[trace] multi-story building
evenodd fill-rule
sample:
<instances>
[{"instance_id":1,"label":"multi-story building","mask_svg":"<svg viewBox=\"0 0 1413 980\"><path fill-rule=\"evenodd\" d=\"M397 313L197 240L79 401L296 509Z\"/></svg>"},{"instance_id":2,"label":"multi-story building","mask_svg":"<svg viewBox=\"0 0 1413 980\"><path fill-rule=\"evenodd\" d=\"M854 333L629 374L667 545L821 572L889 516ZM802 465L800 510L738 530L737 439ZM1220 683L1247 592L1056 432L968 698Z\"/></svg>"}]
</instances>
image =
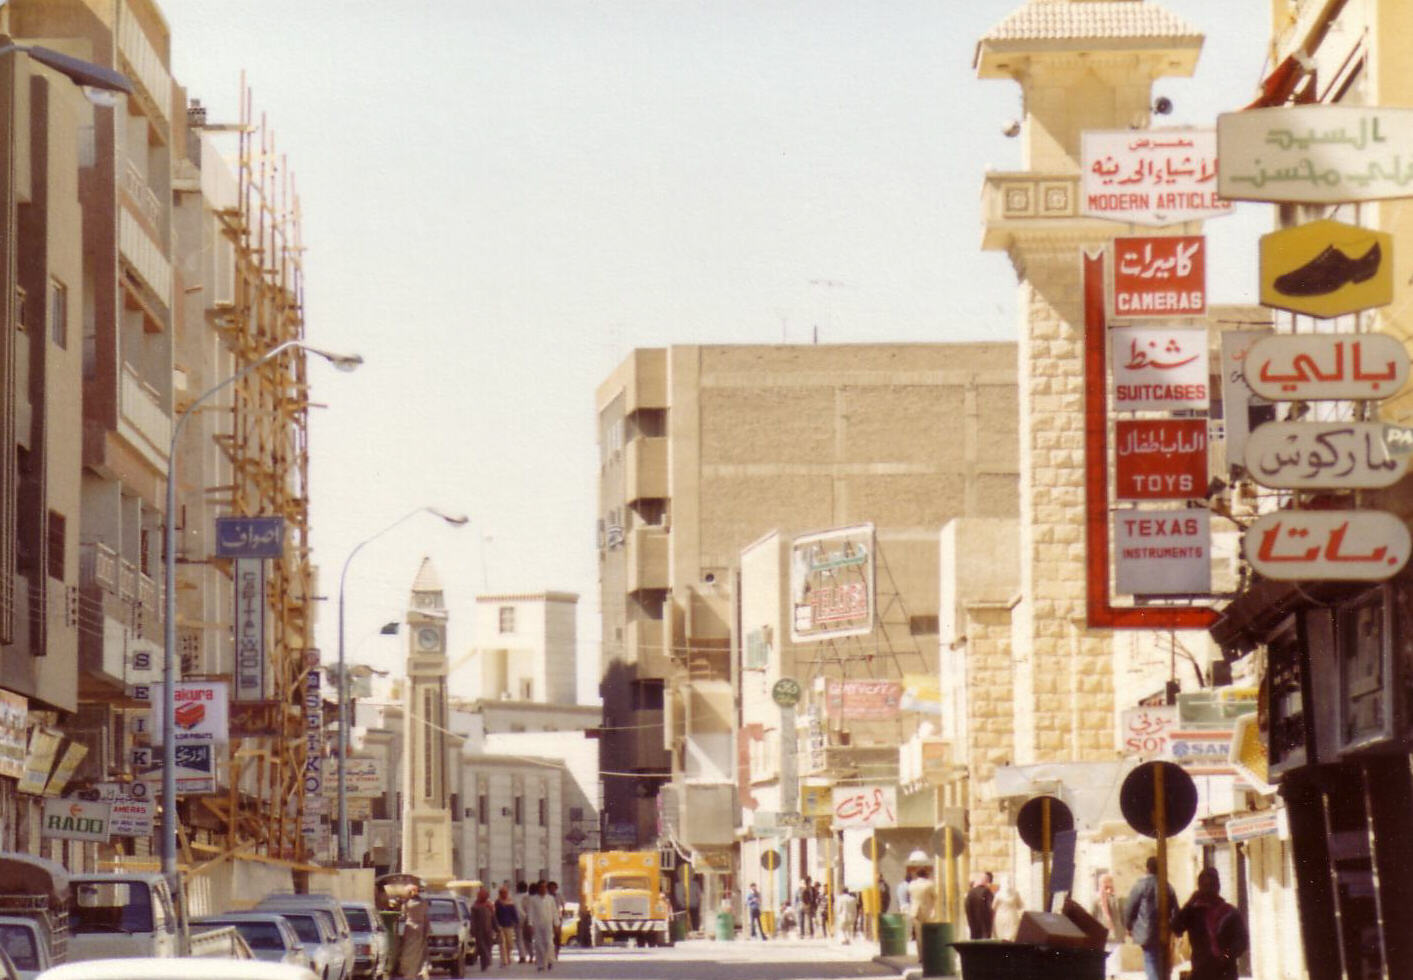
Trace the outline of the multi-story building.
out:
<instances>
[{"instance_id":1,"label":"multi-story building","mask_svg":"<svg viewBox=\"0 0 1413 980\"><path fill-rule=\"evenodd\" d=\"M600 461L599 545L603 619L604 846L651 846L661 836L727 870L740 816L734 805L737 729L744 723L736 704L733 634L758 631L760 622L738 622L742 596L736 576L743 548L772 531L787 541L801 532L873 522L893 585L909 615L892 633L900 655L918 658L907 670L936 671L937 534L943 522L960 515L1005 517L1017 512L1015 345L985 343L798 346L688 346L634 351L597 390Z\"/></svg>"},{"instance_id":2,"label":"multi-story building","mask_svg":"<svg viewBox=\"0 0 1413 980\"><path fill-rule=\"evenodd\" d=\"M576 617L578 594L550 591L538 593L490 595L477 595L475 611L475 648L452 664L448 686L453 697L472 697L563 705L577 704L576 662Z\"/></svg>"}]
</instances>

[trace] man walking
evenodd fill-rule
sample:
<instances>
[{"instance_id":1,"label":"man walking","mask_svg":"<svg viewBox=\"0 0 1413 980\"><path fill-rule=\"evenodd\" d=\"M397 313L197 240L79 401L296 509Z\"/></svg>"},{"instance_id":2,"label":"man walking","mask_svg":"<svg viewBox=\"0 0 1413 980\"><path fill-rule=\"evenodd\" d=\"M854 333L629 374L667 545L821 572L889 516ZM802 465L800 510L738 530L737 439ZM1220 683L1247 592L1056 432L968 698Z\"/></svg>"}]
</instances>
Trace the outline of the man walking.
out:
<instances>
[{"instance_id":1,"label":"man walking","mask_svg":"<svg viewBox=\"0 0 1413 980\"><path fill-rule=\"evenodd\" d=\"M1220 896L1220 873L1214 868L1205 868L1199 873L1196 891L1176 916L1173 927L1175 935L1188 934L1192 952L1191 980L1238 980L1238 959L1250 947L1247 929L1239 911Z\"/></svg>"},{"instance_id":2,"label":"man walking","mask_svg":"<svg viewBox=\"0 0 1413 980\"><path fill-rule=\"evenodd\" d=\"M971 939L978 940L992 938L993 932L993 896L989 880L991 876L989 872L974 878L965 898L964 906Z\"/></svg>"},{"instance_id":3,"label":"man walking","mask_svg":"<svg viewBox=\"0 0 1413 980\"><path fill-rule=\"evenodd\" d=\"M1169 954L1160 925L1158 904L1159 894L1157 873L1158 867L1157 857L1148 857L1146 864L1147 874L1136 883L1129 893L1125 909L1125 926L1136 944L1142 948L1146 980L1169 980ZM1177 907L1177 897L1171 886L1167 884L1167 913L1170 924Z\"/></svg>"},{"instance_id":4,"label":"man walking","mask_svg":"<svg viewBox=\"0 0 1413 980\"><path fill-rule=\"evenodd\" d=\"M937 893L936 888L930 877L932 871L924 866L918 873L910 888L910 900L913 918L912 929L913 937L920 955L921 951L921 927L923 923L930 923L936 921L937 901Z\"/></svg>"},{"instance_id":5,"label":"man walking","mask_svg":"<svg viewBox=\"0 0 1413 980\"><path fill-rule=\"evenodd\" d=\"M748 938L755 938L758 933L763 942L767 937L761 923L761 896L756 883L751 883L746 898L746 903L749 919L749 931Z\"/></svg>"},{"instance_id":6,"label":"man walking","mask_svg":"<svg viewBox=\"0 0 1413 980\"><path fill-rule=\"evenodd\" d=\"M537 971L553 970L557 958L553 937L553 931L557 924L558 910L553 896L549 894L545 882L539 881L531 885L528 902L530 922L532 929L532 945Z\"/></svg>"}]
</instances>

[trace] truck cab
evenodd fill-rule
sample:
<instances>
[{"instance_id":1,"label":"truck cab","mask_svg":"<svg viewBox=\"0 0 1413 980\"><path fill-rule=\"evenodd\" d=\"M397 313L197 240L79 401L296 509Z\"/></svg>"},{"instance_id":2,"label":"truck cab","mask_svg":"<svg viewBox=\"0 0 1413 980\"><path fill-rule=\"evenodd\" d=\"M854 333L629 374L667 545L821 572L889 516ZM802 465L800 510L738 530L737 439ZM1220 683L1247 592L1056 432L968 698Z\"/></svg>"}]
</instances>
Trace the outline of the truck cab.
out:
<instances>
[{"instance_id":1,"label":"truck cab","mask_svg":"<svg viewBox=\"0 0 1413 980\"><path fill-rule=\"evenodd\" d=\"M77 874L70 877L68 960L77 960L138 957L175 957L181 955L182 938L174 901L165 877L155 873L126 873Z\"/></svg>"},{"instance_id":2,"label":"truck cab","mask_svg":"<svg viewBox=\"0 0 1413 980\"><path fill-rule=\"evenodd\" d=\"M659 854L655 851L606 851L581 854L580 874L583 905L589 911L591 945L598 946L608 941L630 939L643 946L661 946L669 944L670 905L661 888L662 881Z\"/></svg>"}]
</instances>

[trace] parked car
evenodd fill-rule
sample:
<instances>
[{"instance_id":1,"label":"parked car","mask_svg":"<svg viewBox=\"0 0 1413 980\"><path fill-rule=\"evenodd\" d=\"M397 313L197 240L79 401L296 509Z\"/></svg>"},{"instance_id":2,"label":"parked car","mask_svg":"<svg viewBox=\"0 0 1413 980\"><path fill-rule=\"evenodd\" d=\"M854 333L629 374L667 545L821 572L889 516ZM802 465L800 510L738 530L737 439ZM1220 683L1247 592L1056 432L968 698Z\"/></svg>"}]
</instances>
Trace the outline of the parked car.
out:
<instances>
[{"instance_id":1,"label":"parked car","mask_svg":"<svg viewBox=\"0 0 1413 980\"><path fill-rule=\"evenodd\" d=\"M37 980L193 980L197 977L201 980L317 980L308 969L284 964L269 963L254 959L204 959L197 961L186 958L120 958L74 962L55 966L39 974Z\"/></svg>"},{"instance_id":2,"label":"parked car","mask_svg":"<svg viewBox=\"0 0 1413 980\"><path fill-rule=\"evenodd\" d=\"M354 947L353 980L383 980L391 975L391 945L387 932L372 902L343 901L341 905L350 929Z\"/></svg>"},{"instance_id":3,"label":"parked car","mask_svg":"<svg viewBox=\"0 0 1413 980\"><path fill-rule=\"evenodd\" d=\"M319 980L336 980L344 974L345 966L341 945L328 921L315 910L304 910L286 909L278 912L293 927L310 961L310 969Z\"/></svg>"},{"instance_id":4,"label":"parked car","mask_svg":"<svg viewBox=\"0 0 1413 980\"><path fill-rule=\"evenodd\" d=\"M235 912L193 919L190 925L193 936L200 930L208 928L233 927L245 941L253 957L265 961L311 968L311 960L292 924L280 913Z\"/></svg>"},{"instance_id":5,"label":"parked car","mask_svg":"<svg viewBox=\"0 0 1413 980\"><path fill-rule=\"evenodd\" d=\"M77 874L70 876L69 933L66 959L71 962L81 960L132 957L175 957L181 955L183 943L173 899L166 879L159 873L125 873Z\"/></svg>"},{"instance_id":6,"label":"parked car","mask_svg":"<svg viewBox=\"0 0 1413 980\"><path fill-rule=\"evenodd\" d=\"M566 902L561 912L560 933L561 945L568 945L577 942L579 926L579 904L575 902Z\"/></svg>"},{"instance_id":7,"label":"parked car","mask_svg":"<svg viewBox=\"0 0 1413 980\"><path fill-rule=\"evenodd\" d=\"M52 965L49 943L44 928L38 920L15 916L0 916L0 950L8 955L16 969L20 980L34 980L35 976Z\"/></svg>"},{"instance_id":8,"label":"parked car","mask_svg":"<svg viewBox=\"0 0 1413 980\"><path fill-rule=\"evenodd\" d=\"M306 910L311 909L316 910L331 918L335 934L342 956L342 972L335 975L338 980L352 980L355 958L353 938L340 901L329 894L301 894L280 892L268 895L257 904L255 909L265 911L282 911L286 909Z\"/></svg>"},{"instance_id":9,"label":"parked car","mask_svg":"<svg viewBox=\"0 0 1413 980\"><path fill-rule=\"evenodd\" d=\"M428 960L432 969L446 970L451 977L458 978L464 977L466 964L474 955L474 942L471 937L469 911L463 901L458 901L457 896L445 895L425 896L428 909L429 928L428 945Z\"/></svg>"}]
</instances>

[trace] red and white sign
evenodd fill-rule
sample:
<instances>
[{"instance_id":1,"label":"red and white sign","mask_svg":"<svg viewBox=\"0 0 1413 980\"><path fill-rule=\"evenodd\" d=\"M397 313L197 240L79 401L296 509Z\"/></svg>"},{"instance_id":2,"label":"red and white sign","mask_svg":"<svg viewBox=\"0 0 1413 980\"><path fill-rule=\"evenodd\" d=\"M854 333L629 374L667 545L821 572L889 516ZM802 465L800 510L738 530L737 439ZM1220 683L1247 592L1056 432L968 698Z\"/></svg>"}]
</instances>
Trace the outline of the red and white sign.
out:
<instances>
[{"instance_id":1,"label":"red and white sign","mask_svg":"<svg viewBox=\"0 0 1413 980\"><path fill-rule=\"evenodd\" d=\"M110 802L110 817L109 832L112 837L150 837L154 832L156 805L153 801L144 799L118 798Z\"/></svg>"},{"instance_id":2,"label":"red and white sign","mask_svg":"<svg viewBox=\"0 0 1413 980\"><path fill-rule=\"evenodd\" d=\"M1187 595L1208 593L1211 585L1210 513L1206 510L1161 510L1134 509L1115 512L1115 591L1120 594L1143 595Z\"/></svg>"},{"instance_id":3,"label":"red and white sign","mask_svg":"<svg viewBox=\"0 0 1413 980\"><path fill-rule=\"evenodd\" d=\"M1411 456L1391 454L1384 438L1384 424L1379 422L1267 422L1251 433L1245 447L1245 465L1252 477L1263 486L1282 489L1375 488L1392 486L1407 472Z\"/></svg>"},{"instance_id":4,"label":"red and white sign","mask_svg":"<svg viewBox=\"0 0 1413 980\"><path fill-rule=\"evenodd\" d=\"M1122 420L1116 420L1115 461L1117 498L1121 500L1181 500L1205 497L1208 483L1207 419Z\"/></svg>"},{"instance_id":5,"label":"red and white sign","mask_svg":"<svg viewBox=\"0 0 1413 980\"><path fill-rule=\"evenodd\" d=\"M1167 330L1125 327L1112 329L1112 367L1115 386L1114 409L1122 411L1206 410L1210 402L1207 334L1205 330L1176 328Z\"/></svg>"},{"instance_id":6,"label":"red and white sign","mask_svg":"<svg viewBox=\"0 0 1413 980\"><path fill-rule=\"evenodd\" d=\"M850 787L835 786L832 793L833 817L832 825L835 829L848 828L889 828L897 826L896 785L865 785Z\"/></svg>"},{"instance_id":7,"label":"red and white sign","mask_svg":"<svg viewBox=\"0 0 1413 980\"><path fill-rule=\"evenodd\" d=\"M1280 829L1277 810L1271 809L1259 812L1253 816L1233 817L1227 821L1225 826L1228 839L1233 842L1237 842L1264 836L1278 835Z\"/></svg>"},{"instance_id":8,"label":"red and white sign","mask_svg":"<svg viewBox=\"0 0 1413 980\"><path fill-rule=\"evenodd\" d=\"M1205 315L1206 308L1205 238L1201 236L1160 236L1133 238L1116 238L1114 242L1114 287L1112 306L1114 316L1120 318L1143 318Z\"/></svg>"},{"instance_id":9,"label":"red and white sign","mask_svg":"<svg viewBox=\"0 0 1413 980\"><path fill-rule=\"evenodd\" d=\"M1216 134L1213 129L1082 132L1081 215L1145 225L1161 226L1229 214L1233 206L1217 196L1217 155Z\"/></svg>"},{"instance_id":10,"label":"red and white sign","mask_svg":"<svg viewBox=\"0 0 1413 980\"><path fill-rule=\"evenodd\" d=\"M1282 511L1264 514L1249 526L1242 542L1247 561L1263 576L1275 580L1384 581L1398 572L1408 561L1412 543L1407 526L1397 516L1379 511Z\"/></svg>"},{"instance_id":11,"label":"red and white sign","mask_svg":"<svg viewBox=\"0 0 1413 980\"><path fill-rule=\"evenodd\" d=\"M1321 400L1325 399L1380 400L1394 395L1406 382L1409 372L1409 356L1399 341L1388 334L1282 334L1264 337L1251 346L1246 358L1246 378L1254 393L1272 400Z\"/></svg>"},{"instance_id":12,"label":"red and white sign","mask_svg":"<svg viewBox=\"0 0 1413 980\"><path fill-rule=\"evenodd\" d=\"M1129 709L1123 712L1121 717L1119 750L1123 754L1143 757L1149 759L1168 756L1169 732L1177 728L1179 721L1178 706L1166 706Z\"/></svg>"},{"instance_id":13,"label":"red and white sign","mask_svg":"<svg viewBox=\"0 0 1413 980\"><path fill-rule=\"evenodd\" d=\"M826 682L825 699L826 713L829 718L848 720L880 720L894 718L899 714L904 685L896 681L861 679L844 679L828 678Z\"/></svg>"},{"instance_id":14,"label":"red and white sign","mask_svg":"<svg viewBox=\"0 0 1413 980\"><path fill-rule=\"evenodd\" d=\"M175 696L175 738L177 742L209 742L223 744L229 740L228 687L225 682L206 682L185 681L176 683ZM154 711L160 713L163 702L163 683L152 684ZM162 725L153 725L150 736L154 745L162 745Z\"/></svg>"}]
</instances>

